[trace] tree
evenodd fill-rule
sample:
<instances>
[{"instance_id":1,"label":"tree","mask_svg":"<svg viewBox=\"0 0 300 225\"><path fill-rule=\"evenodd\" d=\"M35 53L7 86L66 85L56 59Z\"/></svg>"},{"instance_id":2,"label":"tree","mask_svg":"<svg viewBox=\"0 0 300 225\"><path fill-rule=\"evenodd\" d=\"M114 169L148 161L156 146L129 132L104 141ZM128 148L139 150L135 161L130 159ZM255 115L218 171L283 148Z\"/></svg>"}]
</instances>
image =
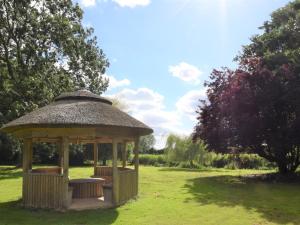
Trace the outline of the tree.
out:
<instances>
[{"instance_id":1,"label":"tree","mask_svg":"<svg viewBox=\"0 0 300 225\"><path fill-rule=\"evenodd\" d=\"M263 33L252 37L249 45L243 47L242 53L234 59L239 63L239 68L233 71L226 68L220 71L214 70L211 75L211 81L207 83L208 89L208 102L203 102L198 111L198 123L195 128L194 139L203 138L211 150L219 152L253 152L277 164L280 172L285 174L294 172L299 165L300 149L299 114L300 106L297 97L300 93L300 0L296 0L272 13L270 21L265 22L261 28Z\"/></svg>"},{"instance_id":2,"label":"tree","mask_svg":"<svg viewBox=\"0 0 300 225\"><path fill-rule=\"evenodd\" d=\"M204 143L200 140L198 140L194 142L191 137L182 137L177 135L171 134L170 134L167 139L165 150L165 153L167 157L168 161L175 162L188 162L190 163L190 167L194 167L194 161L202 161L201 158L206 152L206 147Z\"/></svg>"},{"instance_id":3,"label":"tree","mask_svg":"<svg viewBox=\"0 0 300 225\"><path fill-rule=\"evenodd\" d=\"M65 91L70 91L80 88L85 88L95 93L100 94L105 91L108 85L108 80L102 76L109 64L103 52L97 45L97 40L93 33L93 28L84 28L82 25L82 19L83 13L78 4L74 5L72 0L49 0L45 1L23 0L1 0L0 5L0 115L0 126L37 108L46 105L56 96Z\"/></svg>"},{"instance_id":4,"label":"tree","mask_svg":"<svg viewBox=\"0 0 300 225\"><path fill-rule=\"evenodd\" d=\"M142 153L146 153L151 149L154 147L155 143L155 138L153 134L149 134L151 135L142 136L140 139L139 144L139 151Z\"/></svg>"},{"instance_id":5,"label":"tree","mask_svg":"<svg viewBox=\"0 0 300 225\"><path fill-rule=\"evenodd\" d=\"M214 70L211 75L211 82L207 83L208 89L207 94L209 102L205 102L199 109L198 125L195 128L194 139L201 138L206 142L211 150L218 152L229 152L233 153L246 152L255 153L278 165L279 170L281 174L293 173L297 168L300 163L300 103L298 97L300 94L300 79L299 74L295 73L294 68L289 65L284 65L275 72L269 69L259 59L252 59L242 64L240 68L234 71L227 69L220 71Z\"/></svg>"},{"instance_id":6,"label":"tree","mask_svg":"<svg viewBox=\"0 0 300 225\"><path fill-rule=\"evenodd\" d=\"M243 52L235 59L240 62L248 58L258 57L272 70L276 69L280 69L282 64L293 64L295 70L298 74L300 71L300 0L295 0L283 7L275 11L271 15L271 20L264 23L260 28L263 32L262 34L253 36L249 45L243 47Z\"/></svg>"},{"instance_id":7,"label":"tree","mask_svg":"<svg viewBox=\"0 0 300 225\"><path fill-rule=\"evenodd\" d=\"M0 4L0 70L1 74L0 81L0 99L1 103L0 114L0 120L1 124L5 123L22 115L26 112L46 104L63 91L68 91L77 88L86 88L96 93L100 94L107 89L108 81L101 76L109 64L101 49L97 48L97 41L92 28L85 28L81 25L83 12L76 3L74 6L71 0L51 0L43 1L11 0L13 1L3 0Z\"/></svg>"}]
</instances>

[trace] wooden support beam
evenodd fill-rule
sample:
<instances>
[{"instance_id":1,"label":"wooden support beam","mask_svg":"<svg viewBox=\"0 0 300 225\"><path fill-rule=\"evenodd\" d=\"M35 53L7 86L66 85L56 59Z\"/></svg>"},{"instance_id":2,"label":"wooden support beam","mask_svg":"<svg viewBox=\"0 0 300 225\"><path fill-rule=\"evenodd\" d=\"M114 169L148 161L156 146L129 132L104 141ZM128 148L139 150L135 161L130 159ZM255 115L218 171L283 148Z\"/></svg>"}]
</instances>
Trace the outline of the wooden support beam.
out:
<instances>
[{"instance_id":1,"label":"wooden support beam","mask_svg":"<svg viewBox=\"0 0 300 225\"><path fill-rule=\"evenodd\" d=\"M56 142L57 149L58 155L58 165L60 168L61 169L60 174L63 174L63 152L62 139L60 139L60 140Z\"/></svg>"},{"instance_id":2,"label":"wooden support beam","mask_svg":"<svg viewBox=\"0 0 300 225\"><path fill-rule=\"evenodd\" d=\"M22 162L23 172L22 189L22 193L23 203L25 206L26 202L27 196L26 194L28 189L29 188L25 178L32 166L32 139L24 139L23 141L22 158L23 156Z\"/></svg>"},{"instance_id":3,"label":"wooden support beam","mask_svg":"<svg viewBox=\"0 0 300 225\"><path fill-rule=\"evenodd\" d=\"M117 149L118 143L116 139L113 139L113 151L112 158L113 176L113 203L114 205L118 205L119 201L119 183L117 163Z\"/></svg>"},{"instance_id":4,"label":"wooden support beam","mask_svg":"<svg viewBox=\"0 0 300 225\"><path fill-rule=\"evenodd\" d=\"M23 168L23 172L26 173L32 168L32 139L24 139L23 146L23 150L22 155L23 153L23 164L22 162Z\"/></svg>"},{"instance_id":5,"label":"wooden support beam","mask_svg":"<svg viewBox=\"0 0 300 225\"><path fill-rule=\"evenodd\" d=\"M96 175L96 168L98 164L98 143L94 143L93 145L94 159L94 175Z\"/></svg>"},{"instance_id":6,"label":"wooden support beam","mask_svg":"<svg viewBox=\"0 0 300 225\"><path fill-rule=\"evenodd\" d=\"M63 173L65 177L68 177L69 169L69 141L67 137L63 137L62 140L61 145L62 149L63 163Z\"/></svg>"},{"instance_id":7,"label":"wooden support beam","mask_svg":"<svg viewBox=\"0 0 300 225\"><path fill-rule=\"evenodd\" d=\"M136 180L137 178L136 183L137 187L136 188L138 194L138 189L139 173L139 137L137 137L134 141L134 166L136 173Z\"/></svg>"},{"instance_id":8,"label":"wooden support beam","mask_svg":"<svg viewBox=\"0 0 300 225\"><path fill-rule=\"evenodd\" d=\"M62 158L63 166L63 177L62 194L63 192L62 199L62 204L64 208L68 208L69 206L70 199L69 192L69 178L68 180L69 172L69 138L65 136L63 136L61 140L61 148L62 154L63 160Z\"/></svg>"},{"instance_id":9,"label":"wooden support beam","mask_svg":"<svg viewBox=\"0 0 300 225\"><path fill-rule=\"evenodd\" d=\"M125 168L126 167L126 163L127 159L126 161L127 157L127 143L125 140L122 144L122 167Z\"/></svg>"}]
</instances>

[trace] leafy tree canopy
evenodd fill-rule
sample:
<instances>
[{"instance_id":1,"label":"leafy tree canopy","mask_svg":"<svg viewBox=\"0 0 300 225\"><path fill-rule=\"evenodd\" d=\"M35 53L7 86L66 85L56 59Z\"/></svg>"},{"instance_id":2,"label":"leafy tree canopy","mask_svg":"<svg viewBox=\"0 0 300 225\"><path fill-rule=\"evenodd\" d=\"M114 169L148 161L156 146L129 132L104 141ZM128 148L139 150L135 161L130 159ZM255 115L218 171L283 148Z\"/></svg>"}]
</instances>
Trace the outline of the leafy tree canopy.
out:
<instances>
[{"instance_id":1,"label":"leafy tree canopy","mask_svg":"<svg viewBox=\"0 0 300 225\"><path fill-rule=\"evenodd\" d=\"M296 72L300 72L300 0L295 0L283 7L275 11L271 15L271 20L264 22L263 26L259 28L264 32L262 34L253 36L249 45L243 47L243 52L235 59L240 62L247 59L247 58L260 57L267 66L272 70L280 68L282 64L293 64Z\"/></svg>"},{"instance_id":2,"label":"leafy tree canopy","mask_svg":"<svg viewBox=\"0 0 300 225\"><path fill-rule=\"evenodd\" d=\"M74 5L71 0L47 0L43 1L25 0L2 0L0 3L0 103L0 125L18 117L29 111L46 104L56 96L64 91L68 91L79 88L85 88L95 93L101 94L108 87L108 81L101 76L109 64L103 52L97 45L97 40L93 33L93 28L84 28L82 25L82 19L83 13L78 4Z\"/></svg>"},{"instance_id":3,"label":"leafy tree canopy","mask_svg":"<svg viewBox=\"0 0 300 225\"><path fill-rule=\"evenodd\" d=\"M211 75L211 81L206 83L208 87L207 95L209 99L199 107L198 116L198 123L195 128L194 139L201 138L209 145L209 149L219 152L253 152L277 164L281 173L290 173L295 171L300 163L300 103L298 98L300 91L300 1L296 0L273 13L270 21L264 23L263 28L264 32L260 35L254 36L250 45L244 47L243 52L236 59L239 63L239 68L235 70L226 69L220 70L214 70Z\"/></svg>"},{"instance_id":4,"label":"leafy tree canopy","mask_svg":"<svg viewBox=\"0 0 300 225\"><path fill-rule=\"evenodd\" d=\"M97 45L97 40L93 33L93 28L83 28L82 21L83 12L78 5L74 5L71 0L0 0L0 104L0 127L5 123L23 115L27 112L47 104L56 96L62 92L82 88L88 89L93 92L99 94L106 90L109 81L102 76L109 64L103 52ZM0 157L2 162L9 163L16 160L19 149L17 142L4 134L0 134Z\"/></svg>"}]
</instances>

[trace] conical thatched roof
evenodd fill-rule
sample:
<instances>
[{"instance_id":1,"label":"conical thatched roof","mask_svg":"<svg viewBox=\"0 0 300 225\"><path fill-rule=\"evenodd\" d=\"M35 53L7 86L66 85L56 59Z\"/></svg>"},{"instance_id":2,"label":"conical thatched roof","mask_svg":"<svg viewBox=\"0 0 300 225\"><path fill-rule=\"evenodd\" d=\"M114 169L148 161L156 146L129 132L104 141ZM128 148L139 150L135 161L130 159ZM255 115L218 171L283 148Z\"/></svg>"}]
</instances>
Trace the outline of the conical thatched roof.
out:
<instances>
[{"instance_id":1,"label":"conical thatched roof","mask_svg":"<svg viewBox=\"0 0 300 225\"><path fill-rule=\"evenodd\" d=\"M143 123L135 119L126 113L112 106L112 102L104 98L94 94L86 90L80 90L74 92L64 93L56 98L54 102L44 107L38 109L10 122L2 127L2 131L10 132L21 129L24 127L79 127L118 127L136 130L140 135L144 135L152 133L152 129Z\"/></svg>"}]
</instances>

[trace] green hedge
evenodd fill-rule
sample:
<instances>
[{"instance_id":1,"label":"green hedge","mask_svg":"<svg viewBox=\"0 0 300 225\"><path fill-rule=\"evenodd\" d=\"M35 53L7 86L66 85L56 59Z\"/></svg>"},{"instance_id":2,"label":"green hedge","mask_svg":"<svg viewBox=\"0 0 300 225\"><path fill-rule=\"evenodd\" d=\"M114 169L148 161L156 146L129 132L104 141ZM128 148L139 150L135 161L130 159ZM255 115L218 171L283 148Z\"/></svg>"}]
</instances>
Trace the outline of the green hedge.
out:
<instances>
[{"instance_id":1,"label":"green hedge","mask_svg":"<svg viewBox=\"0 0 300 225\"><path fill-rule=\"evenodd\" d=\"M164 155L160 155L144 154L140 154L139 157L139 163L143 165L147 165L158 166L166 165L167 162L166 161Z\"/></svg>"},{"instance_id":2,"label":"green hedge","mask_svg":"<svg viewBox=\"0 0 300 225\"><path fill-rule=\"evenodd\" d=\"M199 160L195 159L192 163L187 161L176 162L174 161L168 161L166 156L164 155L140 154L139 161L141 165L164 166L174 167L189 168L196 168L211 167L218 168L241 169L256 169L273 168L276 166L263 158L255 154L243 154L237 155L229 154L225 154L207 153L205 156L201 158L201 163Z\"/></svg>"}]
</instances>

